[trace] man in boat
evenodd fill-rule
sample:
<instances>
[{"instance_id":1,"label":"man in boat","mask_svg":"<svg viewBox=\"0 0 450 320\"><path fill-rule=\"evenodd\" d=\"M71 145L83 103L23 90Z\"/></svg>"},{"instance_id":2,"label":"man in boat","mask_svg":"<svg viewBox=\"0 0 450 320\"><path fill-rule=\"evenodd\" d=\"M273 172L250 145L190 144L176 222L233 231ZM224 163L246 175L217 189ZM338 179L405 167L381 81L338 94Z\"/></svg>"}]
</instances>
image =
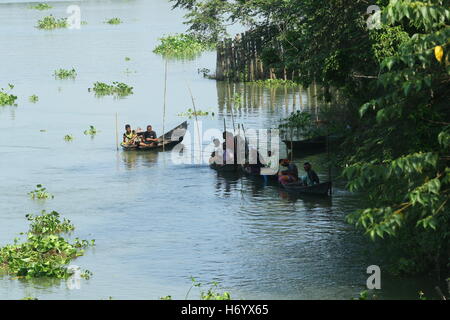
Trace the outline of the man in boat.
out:
<instances>
[{"instance_id":1,"label":"man in boat","mask_svg":"<svg viewBox=\"0 0 450 320\"><path fill-rule=\"evenodd\" d=\"M155 131L152 130L152 126L151 125L147 125L147 130L140 135L142 135L142 139L139 145L143 147L156 146L157 146L158 142L157 136L155 132Z\"/></svg>"},{"instance_id":2,"label":"man in boat","mask_svg":"<svg viewBox=\"0 0 450 320\"><path fill-rule=\"evenodd\" d=\"M288 159L280 159L279 161L279 165L288 169L286 170L280 170L278 173L278 181L282 184L286 184L296 182L298 181L298 169L296 165Z\"/></svg>"},{"instance_id":3,"label":"man in boat","mask_svg":"<svg viewBox=\"0 0 450 320\"><path fill-rule=\"evenodd\" d=\"M305 186L311 186L315 184L319 184L320 182L319 178L317 174L312 168L311 164L309 162L305 162L304 165L304 169L306 173L306 175L302 177L302 181Z\"/></svg>"},{"instance_id":4,"label":"man in boat","mask_svg":"<svg viewBox=\"0 0 450 320\"><path fill-rule=\"evenodd\" d=\"M128 124L126 124L125 127L125 132L123 135L123 140L122 145L125 146L130 146L135 144L137 136L135 131L130 128L132 127Z\"/></svg>"},{"instance_id":5,"label":"man in boat","mask_svg":"<svg viewBox=\"0 0 450 320\"><path fill-rule=\"evenodd\" d=\"M214 150L211 154L210 158L209 159L209 164L219 164L219 165L223 164L223 152L220 141L220 140L216 138L214 139L213 140L214 146Z\"/></svg>"}]
</instances>

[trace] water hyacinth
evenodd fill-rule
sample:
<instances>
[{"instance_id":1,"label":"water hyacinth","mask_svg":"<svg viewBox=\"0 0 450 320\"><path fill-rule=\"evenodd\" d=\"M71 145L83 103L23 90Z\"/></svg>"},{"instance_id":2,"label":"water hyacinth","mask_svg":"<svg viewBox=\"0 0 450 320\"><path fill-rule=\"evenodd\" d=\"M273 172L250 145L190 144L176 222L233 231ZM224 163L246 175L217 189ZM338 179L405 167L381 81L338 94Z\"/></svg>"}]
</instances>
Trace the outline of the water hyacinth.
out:
<instances>
[{"instance_id":1,"label":"water hyacinth","mask_svg":"<svg viewBox=\"0 0 450 320\"><path fill-rule=\"evenodd\" d=\"M122 20L119 18L116 17L112 18L104 22L112 25L117 25L122 23Z\"/></svg>"},{"instance_id":2,"label":"water hyacinth","mask_svg":"<svg viewBox=\"0 0 450 320\"><path fill-rule=\"evenodd\" d=\"M15 101L16 101L18 97L12 94L8 93L8 92L6 89L2 88L0 88L0 106L16 106ZM14 87L14 85L10 84L8 84L9 90L12 90Z\"/></svg>"},{"instance_id":3,"label":"water hyacinth","mask_svg":"<svg viewBox=\"0 0 450 320\"><path fill-rule=\"evenodd\" d=\"M187 34L176 34L174 35L170 35L159 39L160 43L153 51L154 53L173 58L181 58L192 59L196 57L205 51L212 50L215 46L210 42L202 41L197 37Z\"/></svg>"},{"instance_id":4,"label":"water hyacinth","mask_svg":"<svg viewBox=\"0 0 450 320\"><path fill-rule=\"evenodd\" d=\"M29 97L29 101L32 103L35 103L39 101L39 97L36 95L32 95Z\"/></svg>"},{"instance_id":5,"label":"water hyacinth","mask_svg":"<svg viewBox=\"0 0 450 320\"><path fill-rule=\"evenodd\" d=\"M28 8L32 9L39 10L41 11L44 10L48 10L52 8L53 8L53 7L46 3L39 3L36 5L32 5Z\"/></svg>"},{"instance_id":6,"label":"water hyacinth","mask_svg":"<svg viewBox=\"0 0 450 320\"><path fill-rule=\"evenodd\" d=\"M60 68L60 69L54 71L54 74L55 78L62 79L75 79L77 75L77 73L75 69L74 68L70 69L64 69Z\"/></svg>"},{"instance_id":7,"label":"water hyacinth","mask_svg":"<svg viewBox=\"0 0 450 320\"><path fill-rule=\"evenodd\" d=\"M94 83L94 85L92 89L98 97L109 95L113 95L117 97L124 97L133 94L133 87L127 85L127 84L115 81L110 85L105 83L99 82ZM90 88L89 91L91 90Z\"/></svg>"},{"instance_id":8,"label":"water hyacinth","mask_svg":"<svg viewBox=\"0 0 450 320\"><path fill-rule=\"evenodd\" d=\"M84 249L95 244L94 240L89 241L76 238L71 243L58 234L73 231L75 227L69 220L65 219L61 220L59 213L53 211L49 213L42 211L41 215L35 216L31 215L27 215L27 219L32 222L30 228L26 235L27 237L25 242L19 243L19 239L15 239L13 244L0 248L0 274L7 274L15 277L28 279L32 278L45 277L65 279L72 275L72 271L66 266L74 259L84 254ZM84 271L81 275L87 278L93 274L88 271Z\"/></svg>"},{"instance_id":9,"label":"water hyacinth","mask_svg":"<svg viewBox=\"0 0 450 320\"><path fill-rule=\"evenodd\" d=\"M51 30L59 28L67 28L68 26L67 18L56 18L52 15L49 15L38 21L36 28L46 30Z\"/></svg>"}]
</instances>

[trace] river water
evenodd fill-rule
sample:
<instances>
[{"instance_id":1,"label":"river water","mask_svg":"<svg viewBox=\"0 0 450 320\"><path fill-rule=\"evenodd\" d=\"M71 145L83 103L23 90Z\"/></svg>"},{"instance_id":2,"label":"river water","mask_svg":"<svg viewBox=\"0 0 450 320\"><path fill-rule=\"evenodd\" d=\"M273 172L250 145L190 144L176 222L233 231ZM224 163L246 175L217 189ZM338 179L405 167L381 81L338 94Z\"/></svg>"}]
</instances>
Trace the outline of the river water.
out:
<instances>
[{"instance_id":1,"label":"river water","mask_svg":"<svg viewBox=\"0 0 450 320\"><path fill-rule=\"evenodd\" d=\"M90 280L82 280L80 289L70 291L65 282L45 280L21 281L5 276L0 279L0 299L18 299L29 296L45 299L153 299L168 295L182 300L190 286L191 275L203 283L216 281L236 299L350 299L366 288L367 266L380 262L370 254L370 243L345 222L345 215L359 207L358 196L345 191L343 184L336 183L332 199L310 198L294 198L282 192L275 186L268 186L240 177L220 177L205 164L173 164L170 153L139 153L116 151L114 115L118 114L120 131L126 122L134 127L152 124L157 134L162 132L164 76L164 59L152 53L160 36L185 31L182 11L170 11L170 4L165 0L97 1L51 1L54 8L49 11L30 10L26 1L1 1L0 10L0 88L14 83L13 93L18 96L18 107L0 107L0 246L9 243L28 227L25 214L54 209L74 222L77 228L74 235L84 239L95 239L97 245L73 263L94 273ZM223 118L230 128L233 120L249 129L275 128L278 120L293 110L305 108L315 111L317 104L311 92L296 88L273 90L252 85L230 85L201 77L197 70L204 67L214 71L215 53L209 52L192 61L168 61L166 130L186 120L178 115L191 107L190 87L198 109L211 112L209 116L200 118L203 130L223 127ZM43 31L34 28L38 19L50 13L64 18L67 5L80 5L82 21L88 22L78 30ZM389 279L383 275L382 290L376 293L382 298L415 298L417 290L425 290L429 284L426 280ZM134 87L134 94L124 99L98 98L87 90L96 82L122 81ZM326 179L325 154L294 159L298 163L308 159L322 178ZM31 200L26 194L42 183L56 198L43 201ZM76 80L56 80L52 75L57 68L77 69ZM241 94L241 106L232 110L227 103L230 92ZM83 133L91 124L100 131L93 139ZM125 23L109 26L104 20L119 16ZM27 98L35 93L40 100L33 105ZM66 134L75 136L72 142L63 141ZM198 290L193 290L190 297L198 298ZM188 120L193 134L194 121Z\"/></svg>"}]
</instances>

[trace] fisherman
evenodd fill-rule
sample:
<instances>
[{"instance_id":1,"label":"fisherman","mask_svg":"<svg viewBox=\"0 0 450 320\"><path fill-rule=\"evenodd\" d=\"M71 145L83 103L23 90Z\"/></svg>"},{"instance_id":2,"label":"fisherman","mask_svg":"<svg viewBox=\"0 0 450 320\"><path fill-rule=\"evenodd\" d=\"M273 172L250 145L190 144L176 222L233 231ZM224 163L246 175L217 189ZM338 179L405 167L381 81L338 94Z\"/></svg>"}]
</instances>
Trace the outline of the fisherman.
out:
<instances>
[{"instance_id":1,"label":"fisherman","mask_svg":"<svg viewBox=\"0 0 450 320\"><path fill-rule=\"evenodd\" d=\"M214 146L214 150L211 154L210 158L209 159L209 164L223 164L223 159L222 155L223 151L221 147L221 144L219 139L215 138L216 139L213 139Z\"/></svg>"},{"instance_id":2,"label":"fisherman","mask_svg":"<svg viewBox=\"0 0 450 320\"><path fill-rule=\"evenodd\" d=\"M306 173L306 175L302 177L302 181L305 186L311 186L315 184L319 184L320 182L319 178L317 174L312 168L311 164L309 162L305 162L304 165L304 169Z\"/></svg>"},{"instance_id":3,"label":"fisherman","mask_svg":"<svg viewBox=\"0 0 450 320\"><path fill-rule=\"evenodd\" d=\"M133 145L135 143L137 136L135 131L130 128L132 127L128 124L126 124L125 127L125 132L123 135L123 140L122 145L127 146Z\"/></svg>"},{"instance_id":4,"label":"fisherman","mask_svg":"<svg viewBox=\"0 0 450 320\"><path fill-rule=\"evenodd\" d=\"M278 180L281 184L285 184L295 182L299 181L298 180L298 169L296 165L288 159L280 159L279 161L279 165L285 167L287 167L287 170L281 171L281 169L278 173Z\"/></svg>"},{"instance_id":5,"label":"fisherman","mask_svg":"<svg viewBox=\"0 0 450 320\"><path fill-rule=\"evenodd\" d=\"M148 124L147 129L145 132L141 133L142 137L142 141L140 142L140 146L144 147L155 146L158 144L158 140L155 131L152 130L152 126Z\"/></svg>"}]
</instances>

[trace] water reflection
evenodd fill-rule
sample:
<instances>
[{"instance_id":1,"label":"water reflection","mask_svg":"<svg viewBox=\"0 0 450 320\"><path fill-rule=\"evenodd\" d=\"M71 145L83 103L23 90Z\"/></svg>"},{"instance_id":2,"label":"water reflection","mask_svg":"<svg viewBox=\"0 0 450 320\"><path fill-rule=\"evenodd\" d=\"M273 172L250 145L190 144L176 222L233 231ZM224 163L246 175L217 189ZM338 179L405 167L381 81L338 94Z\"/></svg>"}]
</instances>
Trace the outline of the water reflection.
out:
<instances>
[{"instance_id":1,"label":"water reflection","mask_svg":"<svg viewBox=\"0 0 450 320\"><path fill-rule=\"evenodd\" d=\"M148 167L152 166L157 163L158 159L159 153L158 151L125 151L121 153L122 160L124 165L127 170L131 170L135 169L139 167Z\"/></svg>"}]
</instances>

